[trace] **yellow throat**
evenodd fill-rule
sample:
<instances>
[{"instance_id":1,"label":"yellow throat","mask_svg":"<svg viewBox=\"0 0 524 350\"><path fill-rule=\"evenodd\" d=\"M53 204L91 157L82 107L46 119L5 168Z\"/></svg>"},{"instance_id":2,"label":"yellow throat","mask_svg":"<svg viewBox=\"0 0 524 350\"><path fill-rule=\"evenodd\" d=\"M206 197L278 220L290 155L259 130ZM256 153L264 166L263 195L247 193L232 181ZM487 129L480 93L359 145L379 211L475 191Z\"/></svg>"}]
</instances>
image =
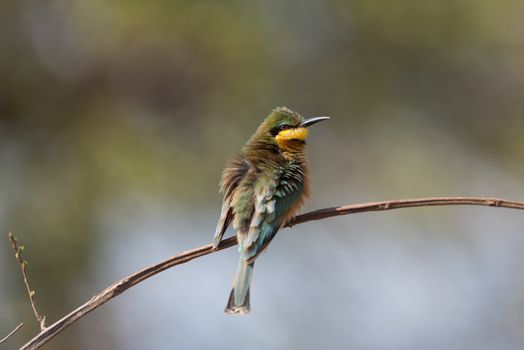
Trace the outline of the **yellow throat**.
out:
<instances>
[{"instance_id":1,"label":"yellow throat","mask_svg":"<svg viewBox=\"0 0 524 350\"><path fill-rule=\"evenodd\" d=\"M303 127L297 127L299 128L286 129L279 132L275 137L276 140L280 148L287 148L288 142L294 140L305 141L308 136L309 132L307 128Z\"/></svg>"}]
</instances>

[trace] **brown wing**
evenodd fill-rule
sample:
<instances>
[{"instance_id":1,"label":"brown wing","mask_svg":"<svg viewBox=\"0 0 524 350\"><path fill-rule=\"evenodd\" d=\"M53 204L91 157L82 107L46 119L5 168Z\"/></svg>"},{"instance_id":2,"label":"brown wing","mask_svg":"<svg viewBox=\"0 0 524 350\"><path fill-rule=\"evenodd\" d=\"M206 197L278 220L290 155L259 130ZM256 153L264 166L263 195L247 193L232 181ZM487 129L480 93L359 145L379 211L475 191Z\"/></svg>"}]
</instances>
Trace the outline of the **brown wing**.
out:
<instances>
[{"instance_id":1,"label":"brown wing","mask_svg":"<svg viewBox=\"0 0 524 350\"><path fill-rule=\"evenodd\" d=\"M233 217L233 209L231 206L232 197L241 180L251 167L250 163L241 156L233 158L223 172L220 184L220 192L224 194L224 197L220 217L218 221L214 238L213 248L217 247L221 240Z\"/></svg>"}]
</instances>

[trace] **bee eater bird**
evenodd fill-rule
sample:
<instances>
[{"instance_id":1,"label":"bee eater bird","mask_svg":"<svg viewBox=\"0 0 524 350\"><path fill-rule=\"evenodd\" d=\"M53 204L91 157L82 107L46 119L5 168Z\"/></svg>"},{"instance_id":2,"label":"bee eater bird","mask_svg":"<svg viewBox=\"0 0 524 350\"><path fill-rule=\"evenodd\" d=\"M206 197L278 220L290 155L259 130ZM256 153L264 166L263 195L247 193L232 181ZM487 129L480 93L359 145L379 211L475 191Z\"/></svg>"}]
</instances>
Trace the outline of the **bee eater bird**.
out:
<instances>
[{"instance_id":1,"label":"bee eater bird","mask_svg":"<svg viewBox=\"0 0 524 350\"><path fill-rule=\"evenodd\" d=\"M255 259L265 250L280 228L286 224L300 208L309 194L308 169L304 151L306 139L308 135L308 127L330 117L317 117L305 120L299 114L284 107L277 107L269 114L243 148L240 155L232 159L223 172L219 191L224 195L221 213L216 230L213 247L217 248L227 227L231 224L236 231L240 255L240 259L237 272L225 311L229 314L247 314L250 310L250 285Z\"/></svg>"}]
</instances>

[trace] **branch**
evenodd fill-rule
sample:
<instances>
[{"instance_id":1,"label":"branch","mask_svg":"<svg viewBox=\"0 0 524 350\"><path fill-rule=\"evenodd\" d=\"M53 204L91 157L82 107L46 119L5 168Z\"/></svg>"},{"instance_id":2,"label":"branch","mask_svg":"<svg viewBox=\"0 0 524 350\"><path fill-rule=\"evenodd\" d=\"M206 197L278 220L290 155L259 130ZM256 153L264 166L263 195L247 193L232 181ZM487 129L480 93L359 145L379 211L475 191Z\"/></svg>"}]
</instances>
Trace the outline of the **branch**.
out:
<instances>
[{"instance_id":1,"label":"branch","mask_svg":"<svg viewBox=\"0 0 524 350\"><path fill-rule=\"evenodd\" d=\"M352 214L364 212L381 211L404 208L428 206L474 205L516 209L524 210L524 202L494 198L478 197L432 197L428 198L407 199L373 202L335 207L317 210L294 217L287 226L291 227L305 222L319 220L335 216Z\"/></svg>"},{"instance_id":2,"label":"branch","mask_svg":"<svg viewBox=\"0 0 524 350\"><path fill-rule=\"evenodd\" d=\"M15 327L11 332L4 337L5 338L0 339L0 344L5 342L6 341L20 329L20 328L25 324L21 323Z\"/></svg>"},{"instance_id":3,"label":"branch","mask_svg":"<svg viewBox=\"0 0 524 350\"><path fill-rule=\"evenodd\" d=\"M205 245L194 249L185 251L154 265L148 267L112 284L85 303L42 331L19 350L33 350L39 348L70 325L92 311L139 283L171 267L188 262L192 260L233 246L237 244L236 237L234 236L229 238L222 240L216 250L212 249L212 244ZM426 206L471 205L475 205L508 208L524 210L524 202L493 198L465 197L439 197L433 198L410 199L375 202L322 209L314 211L294 217L286 226L290 227L310 221L319 220L331 217L371 211L382 211L402 208Z\"/></svg>"},{"instance_id":4,"label":"branch","mask_svg":"<svg viewBox=\"0 0 524 350\"><path fill-rule=\"evenodd\" d=\"M15 257L19 263L23 278L24 283L26 287L32 309L36 319L40 326L42 332L45 328L45 316L42 316L38 313L35 300L34 301L35 290L32 290L29 284L27 273L27 269L28 263L23 258L22 253L24 249L24 246L18 245L16 237L10 232L8 235L8 237L11 243L12 247L15 252Z\"/></svg>"}]
</instances>

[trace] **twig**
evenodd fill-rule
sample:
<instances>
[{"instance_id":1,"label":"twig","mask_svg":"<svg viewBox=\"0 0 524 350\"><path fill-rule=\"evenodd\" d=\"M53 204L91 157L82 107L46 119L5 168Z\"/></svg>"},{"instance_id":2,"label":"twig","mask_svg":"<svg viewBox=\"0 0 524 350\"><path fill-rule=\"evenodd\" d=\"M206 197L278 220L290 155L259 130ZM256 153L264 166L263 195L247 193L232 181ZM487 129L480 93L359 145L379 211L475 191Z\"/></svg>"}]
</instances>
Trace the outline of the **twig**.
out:
<instances>
[{"instance_id":1,"label":"twig","mask_svg":"<svg viewBox=\"0 0 524 350\"><path fill-rule=\"evenodd\" d=\"M15 252L15 256L20 266L23 278L27 291L32 309L36 319L40 326L40 330L43 331L45 328L45 316L42 316L38 313L35 300L34 299L35 291L30 287L28 278L27 273L27 269L28 263L23 258L22 253L24 249L24 246L19 246L16 238L11 232L7 235Z\"/></svg>"},{"instance_id":2,"label":"twig","mask_svg":"<svg viewBox=\"0 0 524 350\"><path fill-rule=\"evenodd\" d=\"M208 244L191 250L184 251L166 260L146 268L112 284L85 303L42 331L22 347L20 350L33 350L39 348L70 325L84 316L135 285L171 267L188 262L196 258L213 253L212 245ZM410 199L376 202L321 209L297 216L291 220L287 227L311 221L324 219L330 217L372 211L382 211L402 208L426 206L463 205L475 205L508 208L524 210L524 202L493 198L465 197L439 197L433 198ZM222 250L238 244L234 236L221 241L216 251Z\"/></svg>"},{"instance_id":3,"label":"twig","mask_svg":"<svg viewBox=\"0 0 524 350\"><path fill-rule=\"evenodd\" d=\"M20 328L25 324L21 323L15 327L12 331L3 338L0 340L0 344L5 342L6 341L20 329Z\"/></svg>"}]
</instances>

